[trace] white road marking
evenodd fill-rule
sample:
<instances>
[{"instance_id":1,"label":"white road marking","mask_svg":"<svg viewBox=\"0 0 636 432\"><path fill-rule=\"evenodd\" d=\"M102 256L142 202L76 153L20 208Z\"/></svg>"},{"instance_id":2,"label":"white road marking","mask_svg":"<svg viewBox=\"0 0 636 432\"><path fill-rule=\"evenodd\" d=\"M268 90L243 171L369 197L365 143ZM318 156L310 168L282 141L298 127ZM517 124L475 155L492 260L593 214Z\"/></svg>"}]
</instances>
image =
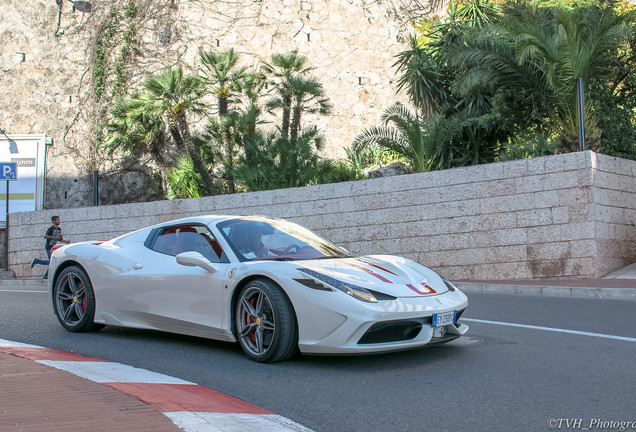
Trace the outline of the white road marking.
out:
<instances>
[{"instance_id":1,"label":"white road marking","mask_svg":"<svg viewBox=\"0 0 636 432\"><path fill-rule=\"evenodd\" d=\"M40 360L36 362L66 371L98 383L109 383L113 382L128 383L174 384L189 385L195 385L193 383L169 376L130 366L112 362L72 361L62 361Z\"/></svg>"},{"instance_id":2,"label":"white road marking","mask_svg":"<svg viewBox=\"0 0 636 432\"><path fill-rule=\"evenodd\" d=\"M190 432L222 432L252 430L256 430L276 432L311 432L311 430L289 419L278 415L264 414L224 413L190 412L164 412L163 414L170 418L174 423L185 431Z\"/></svg>"},{"instance_id":3,"label":"white road marking","mask_svg":"<svg viewBox=\"0 0 636 432\"><path fill-rule=\"evenodd\" d=\"M44 349L43 347L35 345L28 344L17 342L1 339L0 340L0 347L9 347L30 348L39 348Z\"/></svg>"},{"instance_id":4,"label":"white road marking","mask_svg":"<svg viewBox=\"0 0 636 432\"><path fill-rule=\"evenodd\" d=\"M538 330L586 336L617 340L631 342L636 342L636 338L627 337L588 332L579 331L547 327L530 325L493 321L476 319L464 318L462 316L461 321L465 321L503 326L524 328Z\"/></svg>"}]
</instances>

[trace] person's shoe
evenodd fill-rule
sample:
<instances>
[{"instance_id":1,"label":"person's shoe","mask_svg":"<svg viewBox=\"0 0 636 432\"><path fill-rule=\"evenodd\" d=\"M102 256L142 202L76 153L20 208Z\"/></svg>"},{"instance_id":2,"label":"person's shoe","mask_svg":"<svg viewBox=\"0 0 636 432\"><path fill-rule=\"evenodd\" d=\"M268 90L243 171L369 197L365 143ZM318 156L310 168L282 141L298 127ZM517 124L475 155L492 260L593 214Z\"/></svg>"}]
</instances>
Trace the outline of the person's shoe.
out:
<instances>
[{"instance_id":1,"label":"person's shoe","mask_svg":"<svg viewBox=\"0 0 636 432\"><path fill-rule=\"evenodd\" d=\"M36 259L34 258L31 263L30 266L31 269L33 269L33 267L34 267L36 263Z\"/></svg>"}]
</instances>

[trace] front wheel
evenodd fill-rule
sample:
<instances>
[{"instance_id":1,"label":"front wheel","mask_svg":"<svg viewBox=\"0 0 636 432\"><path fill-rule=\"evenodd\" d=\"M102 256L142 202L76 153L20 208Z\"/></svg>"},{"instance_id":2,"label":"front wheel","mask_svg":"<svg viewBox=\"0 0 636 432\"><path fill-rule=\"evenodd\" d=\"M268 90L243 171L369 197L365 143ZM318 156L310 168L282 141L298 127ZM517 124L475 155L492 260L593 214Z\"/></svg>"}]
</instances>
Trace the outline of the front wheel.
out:
<instances>
[{"instance_id":1,"label":"front wheel","mask_svg":"<svg viewBox=\"0 0 636 432\"><path fill-rule=\"evenodd\" d=\"M260 362L275 362L287 359L294 355L297 349L298 340L296 319L291 304L280 288L269 280L252 280L241 291L236 305L234 317L237 337L243 350L252 360Z\"/></svg>"},{"instance_id":2,"label":"front wheel","mask_svg":"<svg viewBox=\"0 0 636 432\"><path fill-rule=\"evenodd\" d=\"M84 270L78 266L72 266L63 270L57 278L53 290L53 303L56 316L61 325L67 330L73 332L85 332L98 330L104 327L103 325L94 323L95 309L95 297L90 279Z\"/></svg>"}]
</instances>

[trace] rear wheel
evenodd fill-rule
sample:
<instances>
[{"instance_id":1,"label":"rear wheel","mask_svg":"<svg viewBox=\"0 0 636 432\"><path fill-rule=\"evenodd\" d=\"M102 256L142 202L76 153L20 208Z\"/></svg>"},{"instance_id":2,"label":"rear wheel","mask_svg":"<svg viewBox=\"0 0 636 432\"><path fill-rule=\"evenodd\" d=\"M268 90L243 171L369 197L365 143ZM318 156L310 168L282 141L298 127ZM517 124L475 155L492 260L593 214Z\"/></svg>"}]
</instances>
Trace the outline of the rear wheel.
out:
<instances>
[{"instance_id":1,"label":"rear wheel","mask_svg":"<svg viewBox=\"0 0 636 432\"><path fill-rule=\"evenodd\" d=\"M284 360L294 355L297 350L298 338L296 321L292 306L286 296L278 286L269 280L251 280L241 291L236 305L234 317L237 337L243 350L252 360L260 362L274 362Z\"/></svg>"},{"instance_id":2,"label":"rear wheel","mask_svg":"<svg viewBox=\"0 0 636 432\"><path fill-rule=\"evenodd\" d=\"M95 297L90 279L84 270L78 266L72 266L63 270L57 278L53 291L53 298L54 310L57 318L61 325L67 330L73 332L85 332L98 330L104 327L103 325L94 323L95 311Z\"/></svg>"}]
</instances>

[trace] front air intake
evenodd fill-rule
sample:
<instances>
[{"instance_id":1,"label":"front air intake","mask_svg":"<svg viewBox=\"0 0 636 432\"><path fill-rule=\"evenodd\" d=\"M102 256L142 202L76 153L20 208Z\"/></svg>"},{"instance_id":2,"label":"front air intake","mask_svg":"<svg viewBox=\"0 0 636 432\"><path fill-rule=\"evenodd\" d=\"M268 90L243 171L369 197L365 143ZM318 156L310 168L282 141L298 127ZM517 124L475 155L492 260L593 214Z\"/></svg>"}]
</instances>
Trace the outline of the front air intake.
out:
<instances>
[{"instance_id":1,"label":"front air intake","mask_svg":"<svg viewBox=\"0 0 636 432\"><path fill-rule=\"evenodd\" d=\"M397 321L390 321L377 323L371 326L359 340L357 344L373 344L395 342L411 340L415 338L420 333L422 326L422 322L407 320L401 320Z\"/></svg>"}]
</instances>

